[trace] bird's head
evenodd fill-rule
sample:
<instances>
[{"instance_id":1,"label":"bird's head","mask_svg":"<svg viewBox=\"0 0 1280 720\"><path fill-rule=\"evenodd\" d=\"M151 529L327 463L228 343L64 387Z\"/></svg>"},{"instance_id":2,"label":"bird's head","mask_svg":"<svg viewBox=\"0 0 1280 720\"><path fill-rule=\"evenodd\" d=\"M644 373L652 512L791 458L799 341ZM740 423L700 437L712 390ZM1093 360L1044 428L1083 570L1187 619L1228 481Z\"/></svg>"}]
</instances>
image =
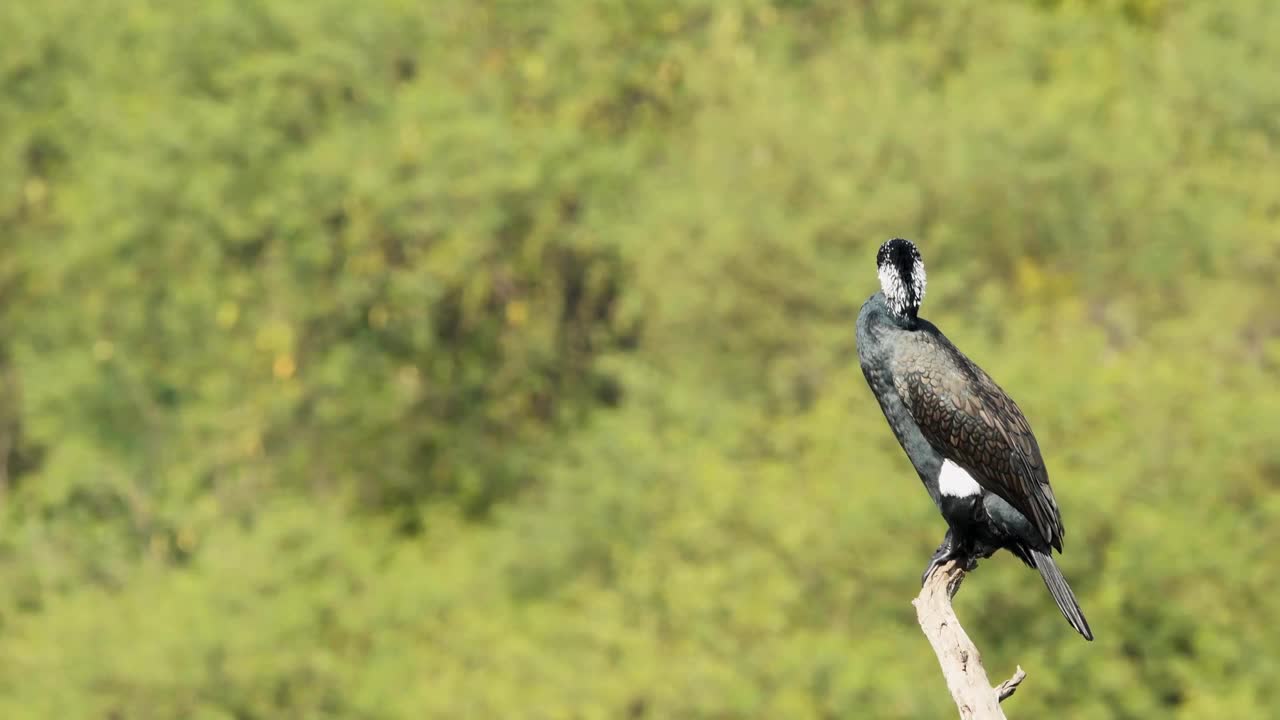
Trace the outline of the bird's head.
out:
<instances>
[{"instance_id":1,"label":"bird's head","mask_svg":"<svg viewBox=\"0 0 1280 720\"><path fill-rule=\"evenodd\" d=\"M894 315L904 319L915 319L926 291L926 275L922 257L914 244L902 238L894 238L884 243L880 248L877 255L878 274L882 290L889 308Z\"/></svg>"}]
</instances>

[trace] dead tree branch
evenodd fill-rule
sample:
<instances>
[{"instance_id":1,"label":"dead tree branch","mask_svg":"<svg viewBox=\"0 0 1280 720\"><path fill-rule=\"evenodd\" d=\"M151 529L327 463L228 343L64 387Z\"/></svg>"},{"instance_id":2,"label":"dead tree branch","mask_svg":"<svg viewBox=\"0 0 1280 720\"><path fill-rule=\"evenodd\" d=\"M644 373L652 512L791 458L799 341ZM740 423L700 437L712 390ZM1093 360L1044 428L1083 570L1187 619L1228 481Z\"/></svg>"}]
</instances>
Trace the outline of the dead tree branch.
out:
<instances>
[{"instance_id":1,"label":"dead tree branch","mask_svg":"<svg viewBox=\"0 0 1280 720\"><path fill-rule=\"evenodd\" d=\"M917 612L918 621L939 660L948 688L963 720L1007 720L999 703L1013 694L1027 674L1019 667L1010 679L993 688L983 667L978 650L961 625L951 603L966 573L954 560L938 568L927 580L919 595L913 602Z\"/></svg>"}]
</instances>

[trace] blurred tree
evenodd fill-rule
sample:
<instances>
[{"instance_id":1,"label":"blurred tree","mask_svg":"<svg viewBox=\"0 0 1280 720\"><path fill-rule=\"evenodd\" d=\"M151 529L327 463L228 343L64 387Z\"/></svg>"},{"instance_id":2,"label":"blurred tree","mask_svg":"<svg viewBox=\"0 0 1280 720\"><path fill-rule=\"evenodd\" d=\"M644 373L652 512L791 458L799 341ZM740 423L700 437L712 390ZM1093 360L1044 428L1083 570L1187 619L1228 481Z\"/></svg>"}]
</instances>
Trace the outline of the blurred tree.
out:
<instances>
[{"instance_id":1,"label":"blurred tree","mask_svg":"<svg viewBox=\"0 0 1280 720\"><path fill-rule=\"evenodd\" d=\"M941 529L854 366L852 318L874 286L874 247L893 234L919 240L932 273L925 310L1004 383L1038 429L1070 528L1064 565L1100 640L1081 644L1009 557L992 559L967 584L958 609L997 675L1018 661L1032 674L1009 713L1097 718L1267 716L1275 705L1278 521L1280 332L1274 279L1280 271L1280 91L1267 62L1280 22L1275 3L736 0L445 3L223 0L194 5L131 0L0 5L0 465L8 492L0 535L0 715L7 717L922 717L952 712L907 600Z\"/></svg>"}]
</instances>

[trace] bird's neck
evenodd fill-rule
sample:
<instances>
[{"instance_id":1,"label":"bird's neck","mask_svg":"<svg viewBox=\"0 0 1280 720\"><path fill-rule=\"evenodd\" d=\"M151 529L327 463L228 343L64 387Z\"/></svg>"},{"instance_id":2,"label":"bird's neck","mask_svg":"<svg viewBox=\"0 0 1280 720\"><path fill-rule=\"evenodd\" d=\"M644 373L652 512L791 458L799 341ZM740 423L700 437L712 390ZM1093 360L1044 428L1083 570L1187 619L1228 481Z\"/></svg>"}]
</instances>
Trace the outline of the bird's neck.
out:
<instances>
[{"instance_id":1,"label":"bird's neck","mask_svg":"<svg viewBox=\"0 0 1280 720\"><path fill-rule=\"evenodd\" d=\"M897 312L890 306L888 314L894 324L903 329L910 330L916 329L918 325L918 308L910 307L905 308L902 312Z\"/></svg>"}]
</instances>

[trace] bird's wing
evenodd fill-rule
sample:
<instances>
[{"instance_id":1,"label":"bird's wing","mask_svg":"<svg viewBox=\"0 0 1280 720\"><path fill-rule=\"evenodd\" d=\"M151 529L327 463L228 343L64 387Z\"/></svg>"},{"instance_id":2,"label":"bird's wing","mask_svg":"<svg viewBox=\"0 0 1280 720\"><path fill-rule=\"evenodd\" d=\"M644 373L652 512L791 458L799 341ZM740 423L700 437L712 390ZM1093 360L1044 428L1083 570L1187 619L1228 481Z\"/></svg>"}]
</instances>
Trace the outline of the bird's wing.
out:
<instances>
[{"instance_id":1,"label":"bird's wing","mask_svg":"<svg viewBox=\"0 0 1280 720\"><path fill-rule=\"evenodd\" d=\"M1041 452L1027 420L1012 399L984 372L944 339L933 338L932 348L914 355L914 361L899 367L895 373L895 387L924 436L942 455L965 468L984 489L999 496L1028 518L1047 543L1061 551L1063 527Z\"/></svg>"}]
</instances>

